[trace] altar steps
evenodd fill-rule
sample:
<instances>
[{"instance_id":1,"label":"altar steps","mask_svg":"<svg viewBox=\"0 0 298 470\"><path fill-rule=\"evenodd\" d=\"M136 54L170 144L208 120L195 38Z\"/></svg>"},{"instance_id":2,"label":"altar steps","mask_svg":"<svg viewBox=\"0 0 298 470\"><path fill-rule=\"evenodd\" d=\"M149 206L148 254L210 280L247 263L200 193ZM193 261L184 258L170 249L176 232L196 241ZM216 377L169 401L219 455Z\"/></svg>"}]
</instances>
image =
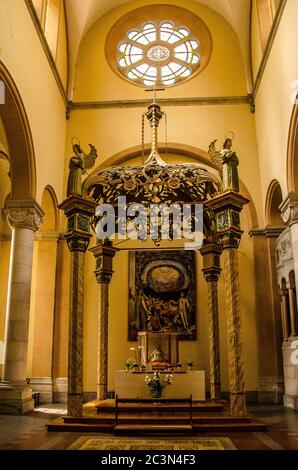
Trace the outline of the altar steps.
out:
<instances>
[{"instance_id":1,"label":"altar steps","mask_svg":"<svg viewBox=\"0 0 298 470\"><path fill-rule=\"evenodd\" d=\"M170 435L194 434L193 426L186 424L177 424L177 421L176 424L154 424L156 425L148 424L117 424L113 430L115 435L126 435L131 434L144 435L142 434L151 435L163 435L161 434Z\"/></svg>"},{"instance_id":2,"label":"altar steps","mask_svg":"<svg viewBox=\"0 0 298 470\"><path fill-rule=\"evenodd\" d=\"M220 401L216 401L210 400L211 401L199 402L192 402L192 407L193 413L198 412L216 412L216 413L224 411L225 403ZM134 400L128 401L121 404L121 412L129 413L144 412L148 412L152 413L153 409L152 404L152 400L148 401L149 402L144 401L136 403ZM179 412L189 412L189 404L177 403L164 402L160 401L158 407L158 412L166 412L168 413L177 411ZM94 400L88 403L88 406L94 406L98 414L105 412L115 412L115 400Z\"/></svg>"},{"instance_id":3,"label":"altar steps","mask_svg":"<svg viewBox=\"0 0 298 470\"><path fill-rule=\"evenodd\" d=\"M118 423L122 425L134 426L140 424L145 424L149 426L162 425L166 425L170 426L178 423L182 425L189 423L189 416L165 416L143 415L144 414L132 417L128 416L118 418ZM193 415L192 421L193 425L198 425L220 423L230 424L241 423L250 423L252 419L250 416L240 417L233 417L224 415L222 416L201 416ZM66 416L63 418L65 423L73 424L78 423L94 425L101 425L101 424L114 426L115 421L115 416L97 417L70 417Z\"/></svg>"},{"instance_id":4,"label":"altar steps","mask_svg":"<svg viewBox=\"0 0 298 470\"><path fill-rule=\"evenodd\" d=\"M234 420L232 423L230 420L220 419L213 422L193 422L192 429L194 433L198 433L237 432L263 432L267 430L267 426L263 423L255 419L244 422L240 420ZM104 423L101 421L92 423L82 420L81 422L69 421L65 422L65 418L61 417L47 423L47 430L55 432L80 432L103 433L114 433L114 420L109 420L109 422ZM121 424L121 426L126 426L128 434L140 434L140 426L144 427L145 423L140 423L138 424ZM153 425L149 424L151 430ZM163 424L157 428L165 426ZM176 423L178 425L177 420Z\"/></svg>"},{"instance_id":5,"label":"altar steps","mask_svg":"<svg viewBox=\"0 0 298 470\"><path fill-rule=\"evenodd\" d=\"M116 431L125 434L146 434L151 429L156 434L178 432L189 432L190 421L189 406L182 403L169 403L161 402L157 407L150 403L134 403L121 403L118 418ZM228 403L209 401L192 403L192 432L197 433L220 432L265 431L267 428L265 424L257 420L251 415L243 417L234 417L230 415ZM49 431L114 433L115 425L115 401L111 399L102 401L94 400L83 406L83 417L62 416L46 424Z\"/></svg>"}]
</instances>

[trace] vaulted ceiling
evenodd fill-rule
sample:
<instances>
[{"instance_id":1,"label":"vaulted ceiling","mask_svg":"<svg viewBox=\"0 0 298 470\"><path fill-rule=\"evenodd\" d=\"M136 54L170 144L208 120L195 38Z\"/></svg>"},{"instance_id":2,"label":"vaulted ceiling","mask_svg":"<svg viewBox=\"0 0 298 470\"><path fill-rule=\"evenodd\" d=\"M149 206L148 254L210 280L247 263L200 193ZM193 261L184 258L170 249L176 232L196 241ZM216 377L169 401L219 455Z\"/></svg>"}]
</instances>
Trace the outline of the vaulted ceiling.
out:
<instances>
[{"instance_id":1,"label":"vaulted ceiling","mask_svg":"<svg viewBox=\"0 0 298 470\"><path fill-rule=\"evenodd\" d=\"M65 0L68 27L69 43L70 77L73 76L78 54L80 44L82 39L92 25L106 13L110 10L124 3L130 3L131 0ZM228 23L232 26L238 36L240 45L242 52L247 74L248 92L251 88L250 51L250 18L251 0L194 0L199 3L203 4L214 10L225 18ZM72 80L70 80L70 91L72 88Z\"/></svg>"}]
</instances>

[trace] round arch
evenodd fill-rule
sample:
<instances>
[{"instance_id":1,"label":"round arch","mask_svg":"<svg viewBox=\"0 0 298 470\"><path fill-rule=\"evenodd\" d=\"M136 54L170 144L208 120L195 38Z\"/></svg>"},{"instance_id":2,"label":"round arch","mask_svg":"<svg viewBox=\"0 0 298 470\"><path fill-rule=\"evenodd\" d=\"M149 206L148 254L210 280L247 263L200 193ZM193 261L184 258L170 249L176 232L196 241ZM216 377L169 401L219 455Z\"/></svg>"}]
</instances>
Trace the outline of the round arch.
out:
<instances>
[{"instance_id":1,"label":"round arch","mask_svg":"<svg viewBox=\"0 0 298 470\"><path fill-rule=\"evenodd\" d=\"M267 192L265 206L265 224L271 226L276 226L280 227L284 225L279 208L279 206L283 200L281 187L278 181L274 178L269 185Z\"/></svg>"},{"instance_id":2,"label":"round arch","mask_svg":"<svg viewBox=\"0 0 298 470\"><path fill-rule=\"evenodd\" d=\"M35 159L33 141L28 119L23 102L13 79L9 72L0 60L0 79L4 84L5 99L3 104L0 105L0 114L7 139L11 172L12 199L35 199L36 193L36 174Z\"/></svg>"},{"instance_id":3,"label":"round arch","mask_svg":"<svg viewBox=\"0 0 298 470\"><path fill-rule=\"evenodd\" d=\"M289 130L287 150L287 185L288 193L293 192L298 192L298 104L295 104L293 108L290 124Z\"/></svg>"},{"instance_id":4,"label":"round arch","mask_svg":"<svg viewBox=\"0 0 298 470\"><path fill-rule=\"evenodd\" d=\"M42 193L42 199L41 206L44 211L43 223L39 231L54 231L59 232L59 218L58 201L54 190L51 185L47 185L44 189Z\"/></svg>"},{"instance_id":5,"label":"round arch","mask_svg":"<svg viewBox=\"0 0 298 470\"><path fill-rule=\"evenodd\" d=\"M158 144L160 153L164 153L166 152L183 156L194 159L198 162L207 167L217 170L216 166L211 162L209 153L202 149L188 145L170 142L166 144L162 142ZM91 173L85 180L83 186L83 191L87 187L89 179L99 170L115 165L120 165L133 159L142 156L142 147L140 145L128 148L106 159L96 166ZM244 183L240 179L240 191L244 196L250 200L250 203L243 207L248 219L248 223L250 227L258 227L258 220L255 205L249 192ZM149 155L151 148L150 144L146 144L144 148L144 154Z\"/></svg>"}]
</instances>

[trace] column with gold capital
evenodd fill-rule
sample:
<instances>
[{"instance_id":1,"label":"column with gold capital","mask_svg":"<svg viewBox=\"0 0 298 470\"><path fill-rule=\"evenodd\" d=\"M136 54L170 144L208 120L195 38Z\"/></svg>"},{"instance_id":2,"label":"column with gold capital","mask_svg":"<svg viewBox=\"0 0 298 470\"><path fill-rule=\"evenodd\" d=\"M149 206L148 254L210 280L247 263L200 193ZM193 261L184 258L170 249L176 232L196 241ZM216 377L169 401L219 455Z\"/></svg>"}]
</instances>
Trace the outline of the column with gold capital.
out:
<instances>
[{"instance_id":1,"label":"column with gold capital","mask_svg":"<svg viewBox=\"0 0 298 470\"><path fill-rule=\"evenodd\" d=\"M113 269L113 259L118 249L112 246L112 242L106 240L105 242L100 242L94 247L90 249L96 260L96 266L95 273L97 281L99 285L98 323L97 371L97 399L107 399L108 373L108 322L109 300L109 284L112 277Z\"/></svg>"},{"instance_id":2,"label":"column with gold capital","mask_svg":"<svg viewBox=\"0 0 298 470\"><path fill-rule=\"evenodd\" d=\"M84 299L84 271L85 253L88 247L91 236L90 229L90 218L94 215L95 205L92 201L86 200L79 196L70 196L58 207L63 210L67 218L67 230L65 236L71 254L70 277L69 330L68 365L68 396L67 413L71 416L82 416L83 404L83 321Z\"/></svg>"},{"instance_id":3,"label":"column with gold capital","mask_svg":"<svg viewBox=\"0 0 298 470\"><path fill-rule=\"evenodd\" d=\"M229 375L230 389L230 411L232 416L246 416L246 403L244 377L243 354L241 331L240 298L239 279L238 255L237 251L242 233L240 226L240 213L244 205L250 201L234 190L227 190L207 202L206 205L215 214L216 222L216 233L218 240L222 247L223 271L225 283L228 342Z\"/></svg>"},{"instance_id":4,"label":"column with gold capital","mask_svg":"<svg viewBox=\"0 0 298 470\"><path fill-rule=\"evenodd\" d=\"M202 270L207 283L208 303L209 340L209 354L210 376L210 389L211 399L216 400L220 398L221 385L220 374L220 352L219 329L218 306L218 295L217 284L221 270L220 265L220 261L221 247L215 243L207 243L202 247L200 251L203 258L203 268Z\"/></svg>"},{"instance_id":5,"label":"column with gold capital","mask_svg":"<svg viewBox=\"0 0 298 470\"><path fill-rule=\"evenodd\" d=\"M27 360L29 325L30 299L34 240L35 234L42 222L43 210L34 200L8 200L5 207L8 223L12 231L9 274L8 283L6 317L4 347L4 361L2 379L0 383L0 413L23 414L33 410L32 391L26 383L27 371Z\"/></svg>"}]
</instances>

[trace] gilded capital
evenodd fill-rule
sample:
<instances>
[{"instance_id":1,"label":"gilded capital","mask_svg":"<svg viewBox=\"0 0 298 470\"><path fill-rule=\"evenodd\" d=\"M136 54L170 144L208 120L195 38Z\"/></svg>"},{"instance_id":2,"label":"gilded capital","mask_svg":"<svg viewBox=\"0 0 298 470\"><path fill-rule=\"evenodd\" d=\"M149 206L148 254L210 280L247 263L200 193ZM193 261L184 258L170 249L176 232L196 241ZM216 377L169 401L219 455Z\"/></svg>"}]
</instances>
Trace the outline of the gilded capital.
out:
<instances>
[{"instance_id":1,"label":"gilded capital","mask_svg":"<svg viewBox=\"0 0 298 470\"><path fill-rule=\"evenodd\" d=\"M109 272L101 270L97 270L96 272L95 270L95 274L98 284L109 284L111 280L112 276L112 272Z\"/></svg>"},{"instance_id":2,"label":"gilded capital","mask_svg":"<svg viewBox=\"0 0 298 470\"><path fill-rule=\"evenodd\" d=\"M5 211L8 223L11 229L24 228L31 229L29 230L37 231L42 223L42 218L44 213L41 207L33 200L22 200L18 201L10 200L6 202Z\"/></svg>"},{"instance_id":3,"label":"gilded capital","mask_svg":"<svg viewBox=\"0 0 298 470\"><path fill-rule=\"evenodd\" d=\"M283 220L287 225L291 225L295 223L298 223L298 193L294 192L290 192L285 200L280 204L279 208L281 212L281 216Z\"/></svg>"}]
</instances>

